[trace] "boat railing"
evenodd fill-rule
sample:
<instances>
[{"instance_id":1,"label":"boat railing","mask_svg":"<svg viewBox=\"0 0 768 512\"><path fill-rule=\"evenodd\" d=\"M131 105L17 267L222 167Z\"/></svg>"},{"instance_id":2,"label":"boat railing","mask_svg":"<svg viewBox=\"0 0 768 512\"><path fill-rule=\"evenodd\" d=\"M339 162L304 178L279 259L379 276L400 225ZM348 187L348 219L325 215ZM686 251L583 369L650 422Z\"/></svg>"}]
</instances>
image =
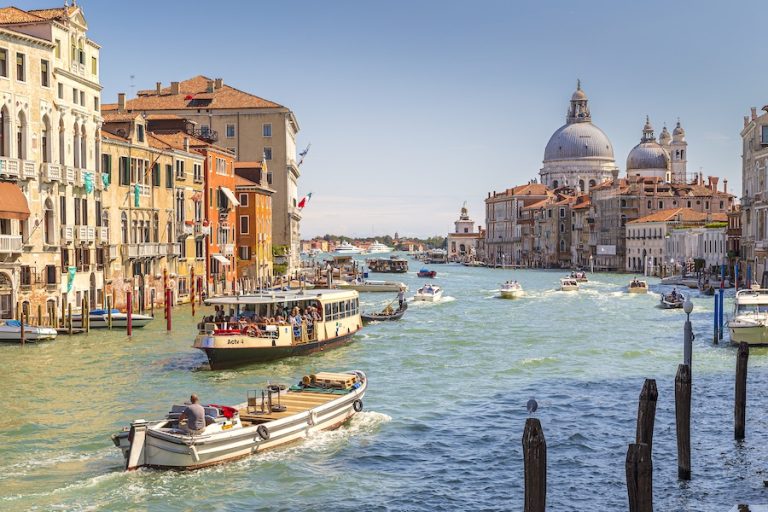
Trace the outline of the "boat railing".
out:
<instances>
[{"instance_id":1,"label":"boat railing","mask_svg":"<svg viewBox=\"0 0 768 512\"><path fill-rule=\"evenodd\" d=\"M242 324L238 322L206 322L201 333L212 335L248 335L252 337L275 339L279 336L278 324L256 323L252 323Z\"/></svg>"}]
</instances>

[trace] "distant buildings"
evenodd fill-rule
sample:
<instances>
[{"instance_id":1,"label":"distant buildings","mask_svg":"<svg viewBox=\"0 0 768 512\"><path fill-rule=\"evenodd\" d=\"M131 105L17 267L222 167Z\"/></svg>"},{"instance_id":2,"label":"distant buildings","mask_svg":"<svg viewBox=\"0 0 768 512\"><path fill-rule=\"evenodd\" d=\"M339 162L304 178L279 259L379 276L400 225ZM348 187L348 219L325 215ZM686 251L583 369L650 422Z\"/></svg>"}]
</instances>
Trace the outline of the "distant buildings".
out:
<instances>
[{"instance_id":1,"label":"distant buildings","mask_svg":"<svg viewBox=\"0 0 768 512\"><path fill-rule=\"evenodd\" d=\"M454 232L448 234L447 239L447 248L449 261L456 261L460 262L471 261L477 257L478 243L485 238L485 234L481 226L475 232L475 222L469 218L468 211L465 204L461 209L459 219L454 222L455 226Z\"/></svg>"},{"instance_id":2,"label":"distant buildings","mask_svg":"<svg viewBox=\"0 0 768 512\"><path fill-rule=\"evenodd\" d=\"M765 283L763 276L768 269L765 262L768 257L768 184L766 183L768 174L768 106L762 108L764 113L758 115L756 107L752 107L750 116L745 116L742 132L742 182L741 215L742 236L740 241L741 257L744 266L741 275L751 274L751 278Z\"/></svg>"}]
</instances>

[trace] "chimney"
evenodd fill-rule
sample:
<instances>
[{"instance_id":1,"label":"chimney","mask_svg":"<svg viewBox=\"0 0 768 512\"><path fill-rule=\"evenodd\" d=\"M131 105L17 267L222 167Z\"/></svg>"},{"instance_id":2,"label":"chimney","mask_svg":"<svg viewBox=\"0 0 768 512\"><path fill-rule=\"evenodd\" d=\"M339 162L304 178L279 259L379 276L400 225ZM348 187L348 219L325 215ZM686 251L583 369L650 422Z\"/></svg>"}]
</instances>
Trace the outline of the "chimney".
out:
<instances>
[{"instance_id":1,"label":"chimney","mask_svg":"<svg viewBox=\"0 0 768 512\"><path fill-rule=\"evenodd\" d=\"M216 78L215 81L215 89L217 90L222 88L223 86L223 79L221 78Z\"/></svg>"},{"instance_id":2,"label":"chimney","mask_svg":"<svg viewBox=\"0 0 768 512\"><path fill-rule=\"evenodd\" d=\"M124 113L126 105L125 98L125 93L118 93L118 112L122 113L123 111Z\"/></svg>"},{"instance_id":3,"label":"chimney","mask_svg":"<svg viewBox=\"0 0 768 512\"><path fill-rule=\"evenodd\" d=\"M161 82L156 82L156 94L159 96L161 94L162 84Z\"/></svg>"},{"instance_id":4,"label":"chimney","mask_svg":"<svg viewBox=\"0 0 768 512\"><path fill-rule=\"evenodd\" d=\"M748 125L749 121L749 116L743 116L743 122L745 128Z\"/></svg>"},{"instance_id":5,"label":"chimney","mask_svg":"<svg viewBox=\"0 0 768 512\"><path fill-rule=\"evenodd\" d=\"M756 109L756 107L751 107L751 119L754 120L757 118Z\"/></svg>"},{"instance_id":6,"label":"chimney","mask_svg":"<svg viewBox=\"0 0 768 512\"><path fill-rule=\"evenodd\" d=\"M723 180L724 184L724 188L723 193L726 194L727 194L727 188L728 180L726 179Z\"/></svg>"},{"instance_id":7,"label":"chimney","mask_svg":"<svg viewBox=\"0 0 768 512\"><path fill-rule=\"evenodd\" d=\"M176 95L177 95L180 93L179 82L171 82L171 94Z\"/></svg>"},{"instance_id":8,"label":"chimney","mask_svg":"<svg viewBox=\"0 0 768 512\"><path fill-rule=\"evenodd\" d=\"M710 176L709 179L710 183L710 187L713 192L717 192L717 189L719 181L719 177L714 176Z\"/></svg>"},{"instance_id":9,"label":"chimney","mask_svg":"<svg viewBox=\"0 0 768 512\"><path fill-rule=\"evenodd\" d=\"M209 93L213 93L214 91L214 82L213 80L209 80L207 81L207 85L206 92Z\"/></svg>"},{"instance_id":10,"label":"chimney","mask_svg":"<svg viewBox=\"0 0 768 512\"><path fill-rule=\"evenodd\" d=\"M190 142L189 137L184 137L183 142L184 151L189 152L189 148Z\"/></svg>"}]
</instances>

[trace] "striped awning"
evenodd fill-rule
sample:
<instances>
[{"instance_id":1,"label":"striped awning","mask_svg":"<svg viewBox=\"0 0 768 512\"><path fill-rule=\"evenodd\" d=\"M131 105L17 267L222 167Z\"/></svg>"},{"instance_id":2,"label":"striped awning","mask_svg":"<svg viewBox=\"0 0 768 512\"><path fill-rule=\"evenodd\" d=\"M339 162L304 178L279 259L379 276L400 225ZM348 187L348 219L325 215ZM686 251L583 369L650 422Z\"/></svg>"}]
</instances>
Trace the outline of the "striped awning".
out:
<instances>
[{"instance_id":1,"label":"striped awning","mask_svg":"<svg viewBox=\"0 0 768 512\"><path fill-rule=\"evenodd\" d=\"M0 197L3 199L0 202L0 219L5 219L26 220L30 215L27 199L20 188L15 183L3 182L0 185Z\"/></svg>"}]
</instances>

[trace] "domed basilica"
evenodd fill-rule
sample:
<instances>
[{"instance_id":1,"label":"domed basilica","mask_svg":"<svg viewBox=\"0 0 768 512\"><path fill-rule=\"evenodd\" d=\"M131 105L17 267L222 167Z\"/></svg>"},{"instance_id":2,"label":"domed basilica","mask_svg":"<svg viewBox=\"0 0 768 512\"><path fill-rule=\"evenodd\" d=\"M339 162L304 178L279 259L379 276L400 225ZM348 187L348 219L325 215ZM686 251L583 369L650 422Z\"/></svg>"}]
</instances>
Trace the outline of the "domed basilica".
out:
<instances>
[{"instance_id":1,"label":"domed basilica","mask_svg":"<svg viewBox=\"0 0 768 512\"><path fill-rule=\"evenodd\" d=\"M565 186L577 188L585 194L597 184L618 176L612 144L605 133L592 122L586 95L577 81L577 89L572 96L565 124L552 135L546 147L542 168L540 174L542 183L551 189ZM631 150L627 159L627 177L656 177L668 182L684 183L686 179L686 162L687 144L684 131L678 122L671 137L665 126L657 142L650 122L647 118L640 143Z\"/></svg>"}]
</instances>

